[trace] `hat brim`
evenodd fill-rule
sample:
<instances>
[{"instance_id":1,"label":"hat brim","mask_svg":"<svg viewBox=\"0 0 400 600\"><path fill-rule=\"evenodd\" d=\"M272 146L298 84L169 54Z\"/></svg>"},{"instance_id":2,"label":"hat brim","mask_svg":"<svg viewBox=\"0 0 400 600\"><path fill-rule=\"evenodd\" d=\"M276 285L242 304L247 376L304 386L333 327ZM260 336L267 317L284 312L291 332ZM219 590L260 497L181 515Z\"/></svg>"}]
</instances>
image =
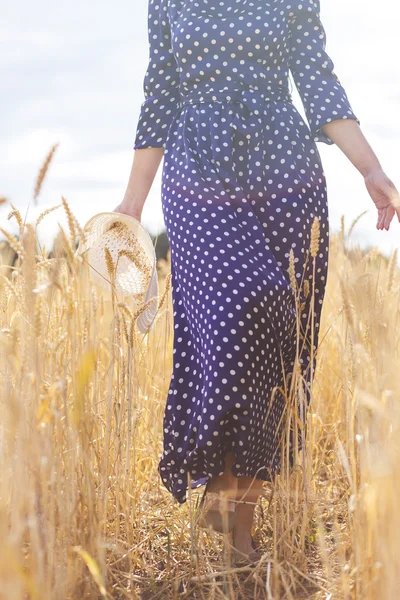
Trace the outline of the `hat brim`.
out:
<instances>
[{"instance_id":1,"label":"hat brim","mask_svg":"<svg viewBox=\"0 0 400 600\"><path fill-rule=\"evenodd\" d=\"M146 333L150 329L158 308L159 301L158 294L158 283L155 248L148 232L138 220L131 216L115 212L103 212L95 215L88 220L83 229L85 238L79 240L77 254L84 255L90 267L91 276L104 288L110 290L113 282L115 292L122 296L131 296L133 300L141 305L154 298L147 308L137 317L137 326L142 333ZM145 278L141 273L137 264L125 256L121 254L121 250L127 250L140 255L144 252L147 258L150 270ZM114 228L116 223L122 223L129 229L129 239L134 241L134 248L124 236L114 236ZM109 250L114 265L118 265L112 282L108 271L104 252L106 246Z\"/></svg>"}]
</instances>

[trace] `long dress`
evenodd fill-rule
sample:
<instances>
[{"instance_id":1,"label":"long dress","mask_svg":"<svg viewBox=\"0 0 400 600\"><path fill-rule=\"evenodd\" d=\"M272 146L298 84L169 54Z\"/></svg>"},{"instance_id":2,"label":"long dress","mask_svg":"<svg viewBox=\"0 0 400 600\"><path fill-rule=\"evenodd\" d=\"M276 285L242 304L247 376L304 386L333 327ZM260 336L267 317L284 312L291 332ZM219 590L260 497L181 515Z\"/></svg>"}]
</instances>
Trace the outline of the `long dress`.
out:
<instances>
[{"instance_id":1,"label":"long dress","mask_svg":"<svg viewBox=\"0 0 400 600\"><path fill-rule=\"evenodd\" d=\"M187 500L187 489L204 485L211 477L224 473L226 452L235 452L232 474L271 481L281 467L279 438L286 398L277 390L293 367L296 350L296 305L288 271L290 252L293 248L296 281L300 286L312 276L311 260L303 273L309 251L311 226L315 215L319 218L320 234L315 273L314 338L309 325L305 338L313 340L315 353L328 266L329 228L326 181L316 142L334 143L321 129L322 125L337 119L354 119L358 122L325 48L326 36L320 17L320 0L148 0L149 61L143 84L145 97L140 111L134 149L163 147L162 209L171 252L173 319L173 370L165 406L163 450L158 467L162 482L180 504ZM289 71L298 90L307 115L307 125L291 100ZM310 376L310 342L301 351L302 372ZM302 324L306 325L311 294L302 293ZM307 408L311 397L306 387Z\"/></svg>"}]
</instances>

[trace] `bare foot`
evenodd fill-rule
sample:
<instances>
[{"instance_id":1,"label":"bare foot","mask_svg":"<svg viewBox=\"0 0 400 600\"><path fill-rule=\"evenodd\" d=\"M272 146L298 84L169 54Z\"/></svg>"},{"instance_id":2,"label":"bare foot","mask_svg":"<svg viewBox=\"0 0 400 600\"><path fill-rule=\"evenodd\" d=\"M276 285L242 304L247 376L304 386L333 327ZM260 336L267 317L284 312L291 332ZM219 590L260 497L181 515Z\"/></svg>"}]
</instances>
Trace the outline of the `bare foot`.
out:
<instances>
[{"instance_id":1,"label":"bare foot","mask_svg":"<svg viewBox=\"0 0 400 600\"><path fill-rule=\"evenodd\" d=\"M255 507L262 490L263 481L246 477L240 477L238 480L238 487L237 500L239 501L236 506L236 524L234 534L232 537L233 546L240 552L247 554L255 554L255 547L253 549L251 532L253 523Z\"/></svg>"}]
</instances>

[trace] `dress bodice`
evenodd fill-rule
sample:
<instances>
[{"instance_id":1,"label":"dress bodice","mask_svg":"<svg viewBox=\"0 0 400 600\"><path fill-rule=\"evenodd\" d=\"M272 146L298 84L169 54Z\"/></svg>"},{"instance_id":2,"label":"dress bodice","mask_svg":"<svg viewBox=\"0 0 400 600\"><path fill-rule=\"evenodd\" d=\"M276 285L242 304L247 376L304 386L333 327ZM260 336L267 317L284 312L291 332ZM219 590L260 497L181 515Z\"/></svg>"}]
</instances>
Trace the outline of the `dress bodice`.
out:
<instances>
[{"instance_id":1,"label":"dress bodice","mask_svg":"<svg viewBox=\"0 0 400 600\"><path fill-rule=\"evenodd\" d=\"M181 94L200 88L220 90L238 84L264 90L267 86L287 86L289 69L288 62L291 9L287 3L258 0L224 0L195 0L177 0L169 4L168 16L171 33L171 45L180 76L180 90Z\"/></svg>"},{"instance_id":2,"label":"dress bodice","mask_svg":"<svg viewBox=\"0 0 400 600\"><path fill-rule=\"evenodd\" d=\"M183 100L188 97L213 98L213 94L222 94L240 90L248 97L253 92L252 100L264 104L264 98L276 94L279 102L288 97L290 71L301 97L314 140L332 144L332 140L321 130L322 125L336 119L352 118L358 120L351 107L345 91L334 71L334 63L325 50L326 36L320 17L320 0L149 0L149 63L144 79L145 100L142 104L134 148L165 146L170 125L181 109ZM247 118L244 112L240 118Z\"/></svg>"}]
</instances>

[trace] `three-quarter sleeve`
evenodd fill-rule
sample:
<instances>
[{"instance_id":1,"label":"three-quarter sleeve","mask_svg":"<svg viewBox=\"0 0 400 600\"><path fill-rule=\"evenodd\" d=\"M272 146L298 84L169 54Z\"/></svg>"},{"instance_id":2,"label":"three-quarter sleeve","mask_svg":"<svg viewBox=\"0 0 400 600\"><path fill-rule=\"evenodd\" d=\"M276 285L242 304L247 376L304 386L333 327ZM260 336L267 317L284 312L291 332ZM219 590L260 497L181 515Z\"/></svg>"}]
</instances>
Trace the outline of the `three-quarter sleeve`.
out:
<instances>
[{"instance_id":1,"label":"three-quarter sleeve","mask_svg":"<svg viewBox=\"0 0 400 600\"><path fill-rule=\"evenodd\" d=\"M171 46L171 32L169 24L167 8L167 0L148 0L148 27L149 57L148 66L144 77L143 88L145 99L141 106L134 144L134 149L157 147L165 147L169 127L179 107L180 100L178 67Z\"/></svg>"},{"instance_id":2,"label":"three-quarter sleeve","mask_svg":"<svg viewBox=\"0 0 400 600\"><path fill-rule=\"evenodd\" d=\"M290 70L302 101L314 141L324 142L329 145L334 143L320 128L325 124L338 119L354 119L360 124L359 120L353 111L346 93L334 71L334 63L325 50L326 44L326 34L320 19L320 0L304 0L299 3L295 2L296 7L290 12L289 64Z\"/></svg>"}]
</instances>

